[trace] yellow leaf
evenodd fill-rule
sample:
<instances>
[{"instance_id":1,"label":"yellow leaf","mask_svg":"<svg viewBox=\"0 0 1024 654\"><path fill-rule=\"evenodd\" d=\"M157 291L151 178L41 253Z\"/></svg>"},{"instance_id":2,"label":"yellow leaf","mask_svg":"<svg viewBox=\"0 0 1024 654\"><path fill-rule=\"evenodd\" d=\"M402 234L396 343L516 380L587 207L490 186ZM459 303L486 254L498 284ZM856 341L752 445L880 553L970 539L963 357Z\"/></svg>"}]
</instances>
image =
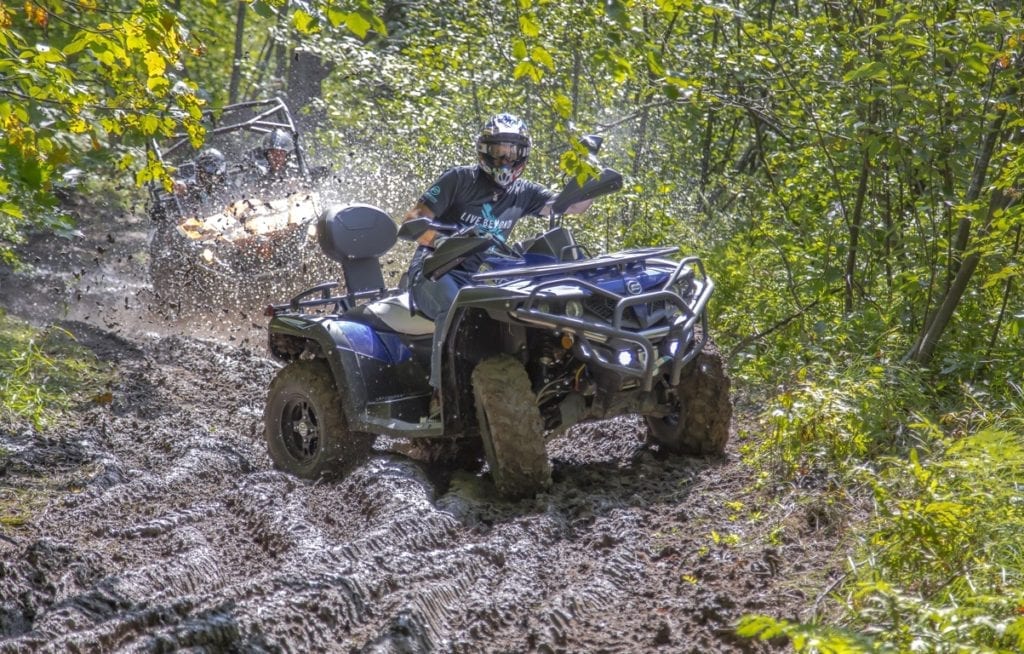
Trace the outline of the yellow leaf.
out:
<instances>
[{"instance_id":1,"label":"yellow leaf","mask_svg":"<svg viewBox=\"0 0 1024 654\"><path fill-rule=\"evenodd\" d=\"M156 77L164 74L166 66L165 60L156 51L147 51L144 56L147 67L149 77Z\"/></svg>"}]
</instances>

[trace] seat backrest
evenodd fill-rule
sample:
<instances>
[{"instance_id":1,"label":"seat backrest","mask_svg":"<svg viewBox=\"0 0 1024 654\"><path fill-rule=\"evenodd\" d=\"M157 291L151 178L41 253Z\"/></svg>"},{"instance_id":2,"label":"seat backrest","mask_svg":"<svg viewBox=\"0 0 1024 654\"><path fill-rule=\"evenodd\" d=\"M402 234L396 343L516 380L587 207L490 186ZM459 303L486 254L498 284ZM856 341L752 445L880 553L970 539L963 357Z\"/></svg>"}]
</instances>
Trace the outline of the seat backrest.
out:
<instances>
[{"instance_id":1,"label":"seat backrest","mask_svg":"<svg viewBox=\"0 0 1024 654\"><path fill-rule=\"evenodd\" d=\"M397 241L397 226L390 216L380 209L369 205L356 204L330 207L322 213L317 223L317 236L319 245L326 256L342 264L346 288L349 293L386 289L378 258L389 250Z\"/></svg>"}]
</instances>

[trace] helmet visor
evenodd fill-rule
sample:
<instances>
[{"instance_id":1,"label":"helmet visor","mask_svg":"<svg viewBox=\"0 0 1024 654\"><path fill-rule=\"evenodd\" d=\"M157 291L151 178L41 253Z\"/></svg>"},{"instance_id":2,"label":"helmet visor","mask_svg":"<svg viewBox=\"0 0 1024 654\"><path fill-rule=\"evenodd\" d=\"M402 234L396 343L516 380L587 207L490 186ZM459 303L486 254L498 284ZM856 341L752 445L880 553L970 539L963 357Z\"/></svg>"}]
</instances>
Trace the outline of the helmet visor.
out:
<instances>
[{"instance_id":1,"label":"helmet visor","mask_svg":"<svg viewBox=\"0 0 1024 654\"><path fill-rule=\"evenodd\" d=\"M514 167L525 161L529 154L529 145L517 143L503 142L488 143L484 142L479 144L478 150L481 157L487 165L493 168L508 167Z\"/></svg>"}]
</instances>

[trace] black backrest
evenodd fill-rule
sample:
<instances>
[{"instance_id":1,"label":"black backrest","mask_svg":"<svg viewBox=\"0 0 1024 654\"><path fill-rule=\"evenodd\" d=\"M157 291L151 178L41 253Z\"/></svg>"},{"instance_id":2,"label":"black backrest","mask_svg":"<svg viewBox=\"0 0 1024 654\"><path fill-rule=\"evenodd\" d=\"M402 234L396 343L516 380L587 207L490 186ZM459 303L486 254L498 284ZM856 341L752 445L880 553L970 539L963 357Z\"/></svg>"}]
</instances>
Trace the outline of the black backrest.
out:
<instances>
[{"instance_id":1,"label":"black backrest","mask_svg":"<svg viewBox=\"0 0 1024 654\"><path fill-rule=\"evenodd\" d=\"M321 248L326 256L342 264L347 292L355 293L386 288L378 258L390 249L397 241L397 225L384 211L369 205L331 206L321 214L317 224L317 237Z\"/></svg>"}]
</instances>

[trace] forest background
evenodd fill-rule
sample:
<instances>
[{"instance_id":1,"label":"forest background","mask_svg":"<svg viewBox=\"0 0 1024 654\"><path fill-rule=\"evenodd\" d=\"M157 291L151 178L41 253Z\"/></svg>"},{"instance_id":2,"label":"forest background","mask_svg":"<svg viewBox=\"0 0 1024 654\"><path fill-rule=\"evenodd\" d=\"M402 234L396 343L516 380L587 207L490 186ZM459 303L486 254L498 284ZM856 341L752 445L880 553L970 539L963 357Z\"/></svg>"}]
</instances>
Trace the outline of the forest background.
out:
<instances>
[{"instance_id":1,"label":"forest background","mask_svg":"<svg viewBox=\"0 0 1024 654\"><path fill-rule=\"evenodd\" d=\"M113 180L166 181L168 172L146 152L145 140L186 131L198 147L203 139L202 111L230 102L281 95L297 115L305 147L355 187L358 198L399 212L446 166L473 161L472 136L489 113L517 112L530 124L535 145L527 176L550 186L595 171L578 137L595 132L607 140L601 160L626 174L626 188L572 223L592 251L665 243L702 256L718 287L711 307L713 332L730 365L735 386L758 407L764 429L744 437L743 454L760 469L763 486L815 485L837 509L867 499L873 515L851 531L848 568L817 623L794 624L768 616L750 616L737 627L743 634L768 638L786 635L800 651L1020 651L1024 646L1024 453L1021 262L1024 113L1024 23L1021 2L922 0L801 3L793 0L607 0L603 2L370 0L31 0L0 5L0 264L16 265L13 248L30 230L74 230L57 197L70 184L101 186ZM0 396L8 411L19 410L6 380Z\"/></svg>"}]
</instances>

